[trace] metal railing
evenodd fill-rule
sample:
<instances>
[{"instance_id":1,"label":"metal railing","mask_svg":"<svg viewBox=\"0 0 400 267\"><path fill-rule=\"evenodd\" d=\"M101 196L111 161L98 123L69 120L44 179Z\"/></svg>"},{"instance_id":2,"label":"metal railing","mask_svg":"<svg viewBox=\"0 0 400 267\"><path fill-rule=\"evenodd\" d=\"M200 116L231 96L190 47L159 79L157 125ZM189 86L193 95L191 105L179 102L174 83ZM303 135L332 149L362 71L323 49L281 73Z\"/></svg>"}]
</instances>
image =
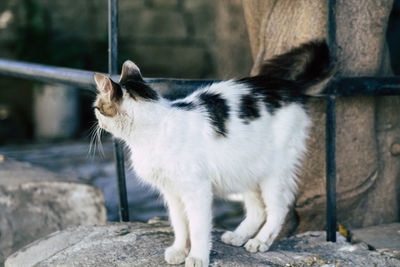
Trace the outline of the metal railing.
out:
<instances>
[{"instance_id":1,"label":"metal railing","mask_svg":"<svg viewBox=\"0 0 400 267\"><path fill-rule=\"evenodd\" d=\"M373 77L361 77L359 78L342 78L332 81L322 97L326 97L326 160L327 226L327 240L336 242L336 160L335 156L336 120L336 96L367 96L400 95L400 77L377 78ZM56 67L4 59L0 59L0 74L50 83L57 83L69 85L85 89L95 90L95 83L93 78L94 72L67 68ZM159 90L163 96L169 99L175 99L186 95L195 90L202 85L210 84L212 80L159 79L148 79L144 79ZM117 0L108 0L108 9L109 19L108 23L109 39L109 49L108 54L109 74L118 81L117 68L117 41L118 33ZM119 196L119 213L121 221L129 221L128 204L127 199L123 153L121 145L118 141L114 140L116 170ZM329 5L327 22L329 47L333 56L335 56L336 46L336 24L334 15L336 0L328 0Z\"/></svg>"},{"instance_id":2,"label":"metal railing","mask_svg":"<svg viewBox=\"0 0 400 267\"><path fill-rule=\"evenodd\" d=\"M118 52L118 4L117 0L108 0L108 70L110 75L116 75L118 72L117 66ZM124 161L124 156L122 144L116 139L114 137L114 153L116 168L117 186L118 190L119 202L119 212L120 220L125 222L129 220L129 210L127 197L126 182L125 170Z\"/></svg>"},{"instance_id":3,"label":"metal railing","mask_svg":"<svg viewBox=\"0 0 400 267\"><path fill-rule=\"evenodd\" d=\"M336 168L336 94L328 94L326 101L326 140L325 144L326 156L326 216L327 230L326 237L328 241L336 242ZM328 7L326 25L327 35L327 39L331 56L333 60L330 64L335 64L336 56L336 21L335 17L336 9L336 0L328 0Z\"/></svg>"}]
</instances>

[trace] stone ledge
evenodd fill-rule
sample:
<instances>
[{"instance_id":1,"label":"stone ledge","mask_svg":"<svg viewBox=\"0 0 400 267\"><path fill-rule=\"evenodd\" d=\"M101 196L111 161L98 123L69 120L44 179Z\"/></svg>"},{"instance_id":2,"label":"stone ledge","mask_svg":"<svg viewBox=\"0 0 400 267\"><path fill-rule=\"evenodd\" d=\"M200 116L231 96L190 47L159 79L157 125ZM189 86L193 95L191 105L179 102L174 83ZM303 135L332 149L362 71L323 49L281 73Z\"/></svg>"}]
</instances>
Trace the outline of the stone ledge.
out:
<instances>
[{"instance_id":1,"label":"stone ledge","mask_svg":"<svg viewBox=\"0 0 400 267\"><path fill-rule=\"evenodd\" d=\"M71 226L97 224L102 224L106 222L106 210L104 204L104 198L101 190L92 186L74 182L77 178L60 175L28 163L20 162L9 159L3 156L0 162L0 266L2 266L4 261L7 256L24 246L55 231L65 229Z\"/></svg>"},{"instance_id":2,"label":"stone ledge","mask_svg":"<svg viewBox=\"0 0 400 267\"><path fill-rule=\"evenodd\" d=\"M354 229L350 231L351 237L352 242L361 242L365 243L369 246L374 249L390 249L394 251L400 251L400 223L392 223L390 224L385 224L374 226L367 227L359 229Z\"/></svg>"},{"instance_id":3,"label":"stone ledge","mask_svg":"<svg viewBox=\"0 0 400 267\"><path fill-rule=\"evenodd\" d=\"M153 220L148 223L111 223L101 226L82 226L55 233L31 244L10 256L5 263L5 267L28 266L44 267L49 266L170 266L165 263L163 255L165 248L173 241L173 235L167 221ZM241 247L234 247L224 244L219 241L222 231L216 230L213 234L213 248L211 254L211 266L230 266L234 267L245 266L320 266L324 265L329 266L400 266L400 261L389 255L383 255L375 251L368 250L367 246L360 244L353 245L345 242L343 237L339 236L339 242L335 243L325 242L325 232L309 232L292 237L283 239L275 243L269 252L263 253L250 254Z\"/></svg>"},{"instance_id":4,"label":"stone ledge","mask_svg":"<svg viewBox=\"0 0 400 267\"><path fill-rule=\"evenodd\" d=\"M18 161L8 158L1 154L2 158L0 162L0 186L9 187L13 187L22 185L27 183L31 183L45 181L67 181L75 182L79 180L72 177L67 177L63 175L49 171L43 168L32 165L31 163Z\"/></svg>"}]
</instances>

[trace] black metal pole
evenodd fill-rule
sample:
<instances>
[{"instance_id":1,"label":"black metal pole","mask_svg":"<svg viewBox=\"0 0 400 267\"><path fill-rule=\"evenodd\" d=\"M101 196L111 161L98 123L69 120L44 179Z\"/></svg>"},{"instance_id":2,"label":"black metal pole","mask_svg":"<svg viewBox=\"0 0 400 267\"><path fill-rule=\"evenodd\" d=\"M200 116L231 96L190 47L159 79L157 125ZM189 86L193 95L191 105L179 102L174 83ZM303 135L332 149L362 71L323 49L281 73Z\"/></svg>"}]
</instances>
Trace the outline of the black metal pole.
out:
<instances>
[{"instance_id":1,"label":"black metal pole","mask_svg":"<svg viewBox=\"0 0 400 267\"><path fill-rule=\"evenodd\" d=\"M117 66L118 52L117 48L118 42L118 0L108 0L108 56L108 64L109 74L113 75L117 74ZM114 139L114 146L116 169L118 190L119 200L119 211L120 221L124 222L129 221L129 214L127 196L126 183L124 163L124 157L122 145L117 139Z\"/></svg>"},{"instance_id":2,"label":"black metal pole","mask_svg":"<svg viewBox=\"0 0 400 267\"><path fill-rule=\"evenodd\" d=\"M118 0L108 0L108 67L110 74L117 74L118 70L117 69L118 47Z\"/></svg>"},{"instance_id":3,"label":"black metal pole","mask_svg":"<svg viewBox=\"0 0 400 267\"><path fill-rule=\"evenodd\" d=\"M326 204L327 230L327 241L336 242L336 160L335 156L336 152L336 113L336 100L335 96L330 96L327 98L326 109L326 186L327 200Z\"/></svg>"},{"instance_id":4,"label":"black metal pole","mask_svg":"<svg viewBox=\"0 0 400 267\"><path fill-rule=\"evenodd\" d=\"M326 108L326 193L327 197L326 208L327 230L327 241L336 242L336 155L336 98L333 94L327 97ZM332 59L331 64L335 64L336 60L336 0L328 0L327 5L328 9L327 20L327 31L328 43L330 50L330 54Z\"/></svg>"}]
</instances>

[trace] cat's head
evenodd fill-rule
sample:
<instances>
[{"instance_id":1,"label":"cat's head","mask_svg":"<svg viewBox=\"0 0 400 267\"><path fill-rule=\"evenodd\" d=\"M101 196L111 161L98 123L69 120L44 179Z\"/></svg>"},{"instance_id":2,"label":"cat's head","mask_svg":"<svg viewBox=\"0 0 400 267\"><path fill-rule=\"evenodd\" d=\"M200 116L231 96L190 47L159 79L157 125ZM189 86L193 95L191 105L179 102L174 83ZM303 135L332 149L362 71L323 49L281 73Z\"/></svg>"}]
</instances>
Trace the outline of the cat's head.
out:
<instances>
[{"instance_id":1,"label":"cat's head","mask_svg":"<svg viewBox=\"0 0 400 267\"><path fill-rule=\"evenodd\" d=\"M93 106L95 110L95 115L98 121L98 126L118 137L122 138L126 135L125 131L131 131L133 126L135 111L137 109L145 103L157 101L159 97L158 93L148 86L143 79L139 68L131 61L126 61L123 65L119 82L117 83L107 76L100 74L95 74L94 79L96 83L98 92Z\"/></svg>"}]
</instances>

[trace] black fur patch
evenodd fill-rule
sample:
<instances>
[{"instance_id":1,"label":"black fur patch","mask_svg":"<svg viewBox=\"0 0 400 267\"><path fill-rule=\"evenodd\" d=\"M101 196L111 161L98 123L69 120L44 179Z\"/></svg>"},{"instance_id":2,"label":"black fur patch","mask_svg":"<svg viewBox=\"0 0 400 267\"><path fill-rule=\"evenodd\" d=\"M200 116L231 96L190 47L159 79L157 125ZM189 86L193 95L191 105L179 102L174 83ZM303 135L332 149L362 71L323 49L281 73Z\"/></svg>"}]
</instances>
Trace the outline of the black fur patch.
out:
<instances>
[{"instance_id":1,"label":"black fur patch","mask_svg":"<svg viewBox=\"0 0 400 267\"><path fill-rule=\"evenodd\" d=\"M325 41L312 41L292 49L288 52L274 57L273 58L262 63L258 71L258 75L264 75L281 79L300 80L315 80L328 75L331 70L331 61L328 46Z\"/></svg>"},{"instance_id":2,"label":"black fur patch","mask_svg":"<svg viewBox=\"0 0 400 267\"><path fill-rule=\"evenodd\" d=\"M238 80L238 82L247 84L251 89L251 93L258 97L262 98L269 113L273 114L276 110L289 103L294 103L304 104L310 95L317 95L319 92L308 92L308 90L330 76L332 71L331 60L329 54L329 49L325 41L313 41L302 45L293 49L288 52L263 62L258 71L259 76L250 77ZM321 86L320 91L324 88Z\"/></svg>"},{"instance_id":3,"label":"black fur patch","mask_svg":"<svg viewBox=\"0 0 400 267\"><path fill-rule=\"evenodd\" d=\"M174 107L179 108L186 110L193 110L195 108L195 104L192 102L175 102L170 106Z\"/></svg>"},{"instance_id":4,"label":"black fur patch","mask_svg":"<svg viewBox=\"0 0 400 267\"><path fill-rule=\"evenodd\" d=\"M269 113L274 114L275 110L279 109L285 104L292 103L296 103L303 104L308 97L301 93L307 85L307 84L300 81L295 81L276 78L272 78L267 76L256 76L238 80L239 83L243 83L250 87L252 95L260 97L263 101Z\"/></svg>"},{"instance_id":5,"label":"black fur patch","mask_svg":"<svg viewBox=\"0 0 400 267\"><path fill-rule=\"evenodd\" d=\"M115 82L111 79L110 79L113 89L112 100L117 101L117 102L121 100L123 96L123 93L121 88L119 84Z\"/></svg>"},{"instance_id":6,"label":"black fur patch","mask_svg":"<svg viewBox=\"0 0 400 267\"><path fill-rule=\"evenodd\" d=\"M229 113L230 109L225 100L221 96L220 94L203 92L199 97L201 101L201 105L205 107L209 115L212 124L214 129L218 135L225 137L227 136L226 122L229 118Z\"/></svg>"},{"instance_id":7,"label":"black fur patch","mask_svg":"<svg viewBox=\"0 0 400 267\"><path fill-rule=\"evenodd\" d=\"M308 64L306 64L304 70L296 78L299 80L318 80L327 77L332 70L330 54L329 48L326 42L310 42L310 43L303 45L304 49L312 50L311 57L308 61Z\"/></svg>"},{"instance_id":8,"label":"black fur patch","mask_svg":"<svg viewBox=\"0 0 400 267\"><path fill-rule=\"evenodd\" d=\"M240 98L239 117L242 119L247 123L260 117L260 113L258 105L258 101L256 96L252 94L247 94L249 95L243 95L241 99Z\"/></svg>"},{"instance_id":9,"label":"black fur patch","mask_svg":"<svg viewBox=\"0 0 400 267\"><path fill-rule=\"evenodd\" d=\"M159 98L158 93L145 83L141 81L140 81L129 80L122 83L121 84L127 91L132 98L136 100L140 98L144 100L148 100L157 101Z\"/></svg>"}]
</instances>

